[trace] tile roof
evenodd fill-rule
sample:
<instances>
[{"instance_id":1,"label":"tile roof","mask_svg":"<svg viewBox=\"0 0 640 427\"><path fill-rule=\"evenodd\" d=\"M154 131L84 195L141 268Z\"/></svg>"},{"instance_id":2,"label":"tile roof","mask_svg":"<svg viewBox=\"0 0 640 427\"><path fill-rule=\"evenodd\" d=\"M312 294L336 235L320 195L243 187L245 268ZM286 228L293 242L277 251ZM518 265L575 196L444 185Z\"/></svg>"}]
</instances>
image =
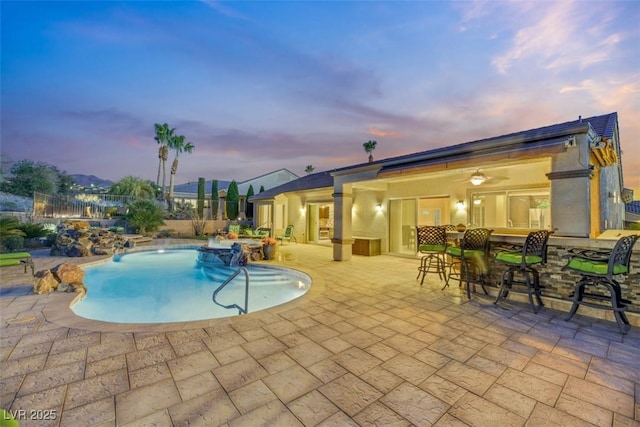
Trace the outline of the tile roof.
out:
<instances>
[{"instance_id":1,"label":"tile roof","mask_svg":"<svg viewBox=\"0 0 640 427\"><path fill-rule=\"evenodd\" d=\"M492 145L499 142L508 140L513 141L513 144L535 142L539 144L556 143L561 140L560 135L569 135L579 126L589 124L599 136L612 138L617 121L617 112L607 114L585 118L579 117L575 120L528 130L516 132L499 136L467 142L451 146L437 148L429 150L347 166L306 176L261 193L254 200L270 198L280 193L329 187L333 185L333 180L330 173L350 170L378 164L386 169L401 168L403 164L409 164L417 161L422 157L427 156L433 158L451 156L454 151L463 156L466 151L470 155L475 151L477 146L488 147L488 150L493 150Z\"/></svg>"},{"instance_id":2,"label":"tile roof","mask_svg":"<svg viewBox=\"0 0 640 427\"><path fill-rule=\"evenodd\" d=\"M333 178L330 174L331 171L325 171L323 172L313 173L302 177L298 179L270 189L256 195L249 200L251 201L263 199L268 199L282 193L289 192L299 191L329 187L333 187Z\"/></svg>"},{"instance_id":3,"label":"tile roof","mask_svg":"<svg viewBox=\"0 0 640 427\"><path fill-rule=\"evenodd\" d=\"M276 186L287 180L286 176L297 180L297 175L285 168L282 168L241 182L237 182L239 191L239 193L243 195L247 192L250 185L254 186L254 192L258 192L261 184L268 189ZM197 194L198 181L177 185L174 188L174 193L189 194ZM226 180L218 180L218 190L227 190L231 182ZM208 194L211 192L211 184L212 180L207 180L205 183L205 193Z\"/></svg>"},{"instance_id":4,"label":"tile roof","mask_svg":"<svg viewBox=\"0 0 640 427\"><path fill-rule=\"evenodd\" d=\"M625 211L630 213L639 214L640 214L640 201L633 201L633 202L625 204Z\"/></svg>"}]
</instances>

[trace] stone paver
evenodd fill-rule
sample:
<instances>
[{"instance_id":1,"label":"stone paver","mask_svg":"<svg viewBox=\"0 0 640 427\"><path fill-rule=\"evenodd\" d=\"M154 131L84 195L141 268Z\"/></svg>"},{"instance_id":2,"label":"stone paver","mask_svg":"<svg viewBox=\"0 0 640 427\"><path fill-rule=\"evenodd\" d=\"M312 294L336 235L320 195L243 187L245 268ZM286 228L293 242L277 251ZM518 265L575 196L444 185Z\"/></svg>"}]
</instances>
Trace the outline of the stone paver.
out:
<instances>
[{"instance_id":1,"label":"stone paver","mask_svg":"<svg viewBox=\"0 0 640 427\"><path fill-rule=\"evenodd\" d=\"M483 425L640 426L640 319L631 314L634 326L626 337L618 334L616 324L576 315L575 321L564 322L565 313L545 308L535 316L526 305L513 302L497 307L488 299L474 296L468 301L463 289L453 285L443 291L438 279L429 274L422 287L415 279L416 259L386 256L354 257L349 262L332 262L330 247L296 244L281 246L282 260L270 263L303 270L315 280L311 291L298 301L242 316L170 325L116 325L76 318L68 307L73 294L30 295L30 276L18 268L3 268L0 283L0 407L14 411L48 410L57 415L53 420L22 420L21 426L185 426L190 425L223 426L271 425L304 426L450 426ZM35 269L50 268L62 262L83 263L83 259L61 259L34 252Z\"/></svg>"}]
</instances>

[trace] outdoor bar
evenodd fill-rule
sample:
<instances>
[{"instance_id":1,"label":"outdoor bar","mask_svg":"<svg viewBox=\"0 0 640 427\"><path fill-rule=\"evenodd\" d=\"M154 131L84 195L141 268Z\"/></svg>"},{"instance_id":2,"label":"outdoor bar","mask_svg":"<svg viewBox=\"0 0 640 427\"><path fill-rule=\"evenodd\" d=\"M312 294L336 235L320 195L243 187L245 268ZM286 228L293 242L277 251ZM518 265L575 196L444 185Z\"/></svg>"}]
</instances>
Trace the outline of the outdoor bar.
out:
<instances>
[{"instance_id":1,"label":"outdoor bar","mask_svg":"<svg viewBox=\"0 0 640 427\"><path fill-rule=\"evenodd\" d=\"M572 295L575 289L575 284L581 277L570 271L562 271L572 251L591 250L597 250L610 251L616 244L618 236L633 234L628 230L619 230L611 236L614 240L607 238L588 239L584 238L558 237L551 235L548 242L547 257L547 263L536 267L540 274L541 294L546 307L567 311L571 308ZM619 280L622 291L622 298L627 301L627 312L631 325L640 326L640 243L634 247L631 257L631 266L630 273ZM495 254L501 250L507 245L522 245L526 236L521 235L496 233L490 236L491 244L489 261L490 275L489 290L497 292L497 287L500 282L503 269L495 263ZM581 307L579 313L588 316L613 320L613 315L610 311L594 309L587 307ZM460 232L447 232L448 236L453 239L461 239L464 233ZM526 295L510 295L509 298L523 301L527 299Z\"/></svg>"}]
</instances>

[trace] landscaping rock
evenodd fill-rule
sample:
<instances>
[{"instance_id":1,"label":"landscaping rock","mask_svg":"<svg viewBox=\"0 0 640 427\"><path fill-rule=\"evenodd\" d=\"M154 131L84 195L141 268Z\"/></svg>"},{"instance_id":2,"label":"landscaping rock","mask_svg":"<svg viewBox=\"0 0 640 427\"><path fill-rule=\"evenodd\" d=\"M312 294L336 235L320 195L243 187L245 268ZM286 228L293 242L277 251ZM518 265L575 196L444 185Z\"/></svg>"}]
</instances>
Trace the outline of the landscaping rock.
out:
<instances>
[{"instance_id":1,"label":"landscaping rock","mask_svg":"<svg viewBox=\"0 0 640 427\"><path fill-rule=\"evenodd\" d=\"M43 270L37 272L34 276L34 286L33 291L37 294L43 294L51 292L56 290L59 284L59 282L56 278L54 274L49 270Z\"/></svg>"},{"instance_id":2,"label":"landscaping rock","mask_svg":"<svg viewBox=\"0 0 640 427\"><path fill-rule=\"evenodd\" d=\"M90 230L71 228L61 228L56 239L51 248L50 252L51 256L86 257L94 255L111 255L126 245L128 241L122 236L108 230L99 229L97 230Z\"/></svg>"},{"instance_id":3,"label":"landscaping rock","mask_svg":"<svg viewBox=\"0 0 640 427\"><path fill-rule=\"evenodd\" d=\"M86 287L82 282L84 275L84 271L79 267L75 265L67 263L63 263L49 270L41 270L35 273L34 278L34 282L33 292L37 294L45 294L53 291L66 292L76 292L82 295L86 295Z\"/></svg>"},{"instance_id":4,"label":"landscaping rock","mask_svg":"<svg viewBox=\"0 0 640 427\"><path fill-rule=\"evenodd\" d=\"M67 263L63 263L51 269L51 271L56 277L59 282L63 282L70 283L79 282L81 283L84 277L84 271L79 266L72 264Z\"/></svg>"}]
</instances>

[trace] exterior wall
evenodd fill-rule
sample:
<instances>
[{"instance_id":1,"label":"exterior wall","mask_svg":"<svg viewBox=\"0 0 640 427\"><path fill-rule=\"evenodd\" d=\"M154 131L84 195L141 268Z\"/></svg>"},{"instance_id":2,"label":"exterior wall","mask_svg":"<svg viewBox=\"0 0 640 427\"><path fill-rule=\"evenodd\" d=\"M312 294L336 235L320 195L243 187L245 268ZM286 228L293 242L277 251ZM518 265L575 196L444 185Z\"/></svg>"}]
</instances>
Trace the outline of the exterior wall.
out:
<instances>
[{"instance_id":1,"label":"exterior wall","mask_svg":"<svg viewBox=\"0 0 640 427\"><path fill-rule=\"evenodd\" d=\"M171 232L174 235L185 237L193 237L194 235L193 224L191 220L164 220L165 224L158 229L161 231L166 230ZM231 221L219 220L208 220L205 225L204 233L211 235L218 230L223 230L227 228Z\"/></svg>"},{"instance_id":2,"label":"exterior wall","mask_svg":"<svg viewBox=\"0 0 640 427\"><path fill-rule=\"evenodd\" d=\"M297 242L306 242L306 214L304 209L305 207L301 197L296 195L297 196L289 196L287 201L289 224L294 226L294 231L293 235L295 236ZM283 229L282 233L284 233Z\"/></svg>"},{"instance_id":3,"label":"exterior wall","mask_svg":"<svg viewBox=\"0 0 640 427\"><path fill-rule=\"evenodd\" d=\"M612 166L598 168L598 171L600 176L599 201L600 214L598 218L600 230L613 229L624 229L624 204L621 199L622 188L620 186L620 181L619 176L621 175L620 164L618 163Z\"/></svg>"},{"instance_id":4,"label":"exterior wall","mask_svg":"<svg viewBox=\"0 0 640 427\"><path fill-rule=\"evenodd\" d=\"M387 199L394 199L416 198L427 197L450 197L449 212L449 218L444 220L444 224L456 224L461 223L467 225L469 221L467 209L458 209L456 206L456 201L461 200L465 201L465 207L469 207L466 193L467 183L457 181L464 178L456 176L453 178L427 178L403 182L392 183L388 185Z\"/></svg>"},{"instance_id":5,"label":"exterior wall","mask_svg":"<svg viewBox=\"0 0 640 427\"><path fill-rule=\"evenodd\" d=\"M354 190L352 214L353 227L352 229L353 237L367 237L380 238L382 251L386 253L387 243L387 216L386 201L384 192L365 190ZM382 208L377 208L378 203Z\"/></svg>"},{"instance_id":6,"label":"exterior wall","mask_svg":"<svg viewBox=\"0 0 640 427\"><path fill-rule=\"evenodd\" d=\"M557 236L583 237L589 237L591 229L591 201L590 178L586 176L572 176L571 173L575 171L587 172L589 168L589 147L586 138L586 134L576 136L576 145L567 148L565 152L557 154L552 158L551 185L551 206L552 226ZM567 174L561 177L552 174Z\"/></svg>"},{"instance_id":7,"label":"exterior wall","mask_svg":"<svg viewBox=\"0 0 640 427\"><path fill-rule=\"evenodd\" d=\"M307 214L308 204L326 204L324 203L333 204L334 202L331 190L323 190L306 193L304 196L290 196L291 203L294 204L289 208L290 217L295 227L295 235L299 242L308 242L309 240L307 225ZM333 220L335 224L335 215Z\"/></svg>"},{"instance_id":8,"label":"exterior wall","mask_svg":"<svg viewBox=\"0 0 640 427\"><path fill-rule=\"evenodd\" d=\"M442 197L449 197L449 219L443 219L443 224L463 224L467 226L474 226L470 222L470 208L472 201L471 195L475 192L480 192L496 190L506 190L534 188L547 188L551 185L545 174L551 171L551 158L542 158L530 162L506 166L499 170L494 170L493 173L505 179L493 183L476 186L470 186L466 178L472 173L468 171L439 177L427 177L404 182L395 182L388 185L387 198L392 199ZM456 204L460 200L464 202L464 206L460 209Z\"/></svg>"}]
</instances>

